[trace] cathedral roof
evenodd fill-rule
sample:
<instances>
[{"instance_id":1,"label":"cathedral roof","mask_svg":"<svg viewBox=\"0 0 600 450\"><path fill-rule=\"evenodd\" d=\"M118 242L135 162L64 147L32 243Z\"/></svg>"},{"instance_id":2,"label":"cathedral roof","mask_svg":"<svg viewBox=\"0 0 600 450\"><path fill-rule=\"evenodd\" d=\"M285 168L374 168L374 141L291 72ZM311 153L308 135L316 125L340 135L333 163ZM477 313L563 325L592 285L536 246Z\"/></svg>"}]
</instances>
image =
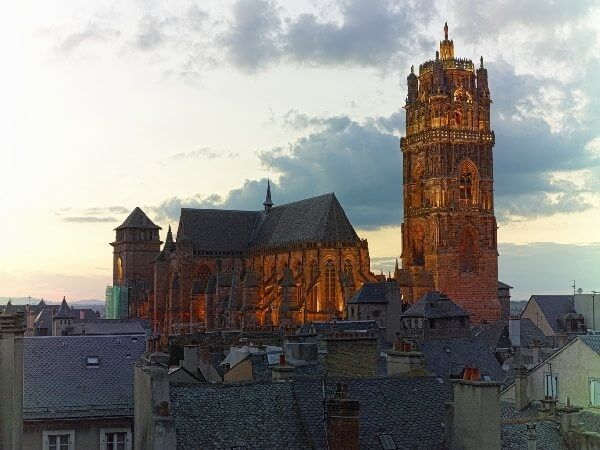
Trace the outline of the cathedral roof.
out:
<instances>
[{"instance_id":1,"label":"cathedral roof","mask_svg":"<svg viewBox=\"0 0 600 450\"><path fill-rule=\"evenodd\" d=\"M360 240L334 193L327 194L271 208L269 212L261 215L261 223L253 243L255 245L277 246L296 241L321 242L355 242Z\"/></svg>"},{"instance_id":2,"label":"cathedral roof","mask_svg":"<svg viewBox=\"0 0 600 450\"><path fill-rule=\"evenodd\" d=\"M116 230L127 228L132 228L155 229L162 229L152 222L142 210L138 207L136 207L119 227L116 228Z\"/></svg>"},{"instance_id":3,"label":"cathedral roof","mask_svg":"<svg viewBox=\"0 0 600 450\"><path fill-rule=\"evenodd\" d=\"M327 194L287 204L272 207L267 211L247 211L182 208L177 239L187 237L193 241L195 249L200 251L243 252L254 246L278 246L296 242L358 242L359 238L334 194Z\"/></svg>"}]
</instances>

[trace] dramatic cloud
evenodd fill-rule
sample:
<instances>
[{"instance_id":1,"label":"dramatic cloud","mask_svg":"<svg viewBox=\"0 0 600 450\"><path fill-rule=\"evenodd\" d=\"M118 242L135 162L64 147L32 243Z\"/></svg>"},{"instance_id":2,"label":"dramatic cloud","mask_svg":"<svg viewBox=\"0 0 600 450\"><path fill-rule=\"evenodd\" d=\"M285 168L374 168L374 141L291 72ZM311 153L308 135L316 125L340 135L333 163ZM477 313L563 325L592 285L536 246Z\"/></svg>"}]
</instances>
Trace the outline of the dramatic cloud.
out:
<instances>
[{"instance_id":1,"label":"dramatic cloud","mask_svg":"<svg viewBox=\"0 0 600 450\"><path fill-rule=\"evenodd\" d=\"M275 3L267 0L246 0L236 2L233 8L234 19L230 29L220 38L227 49L229 58L233 64L247 70L254 70L279 57L278 38L280 32L281 22Z\"/></svg>"}]
</instances>

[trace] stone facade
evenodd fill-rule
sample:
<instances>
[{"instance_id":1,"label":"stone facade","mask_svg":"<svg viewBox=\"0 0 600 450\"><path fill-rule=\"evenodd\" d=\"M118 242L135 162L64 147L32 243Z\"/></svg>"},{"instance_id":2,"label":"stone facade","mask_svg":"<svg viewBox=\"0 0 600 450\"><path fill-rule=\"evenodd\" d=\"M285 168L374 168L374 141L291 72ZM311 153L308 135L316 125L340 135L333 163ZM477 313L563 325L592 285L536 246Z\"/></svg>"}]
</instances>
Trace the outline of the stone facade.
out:
<instances>
[{"instance_id":1,"label":"stone facade","mask_svg":"<svg viewBox=\"0 0 600 450\"><path fill-rule=\"evenodd\" d=\"M454 57L453 41L448 39L448 29L445 25L445 38L435 59L420 64L418 77L412 68L408 79L408 95L406 101L406 136L400 140L403 155L404 222L402 226L402 269L397 271L396 278L401 284L404 301L413 302L429 291L435 290L443 292L471 313L474 323L499 320L497 250L497 228L493 203L493 156L494 134L490 127L490 107L491 101L486 70L482 59L477 70L471 60Z\"/></svg>"},{"instance_id":2,"label":"stone facade","mask_svg":"<svg viewBox=\"0 0 600 450\"><path fill-rule=\"evenodd\" d=\"M365 336L364 334L346 333L333 333L323 339L326 342L327 352L325 360L326 371L329 376L350 377L374 377L377 373L377 366L379 354L377 337L373 336Z\"/></svg>"}]
</instances>

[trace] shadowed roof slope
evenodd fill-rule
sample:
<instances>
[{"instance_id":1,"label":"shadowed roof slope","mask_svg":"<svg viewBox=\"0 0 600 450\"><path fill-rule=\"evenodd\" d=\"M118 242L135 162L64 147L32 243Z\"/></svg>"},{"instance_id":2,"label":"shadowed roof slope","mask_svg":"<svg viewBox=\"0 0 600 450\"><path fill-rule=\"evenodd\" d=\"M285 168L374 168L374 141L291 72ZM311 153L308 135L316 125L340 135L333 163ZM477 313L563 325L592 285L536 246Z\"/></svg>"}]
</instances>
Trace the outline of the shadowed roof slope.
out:
<instances>
[{"instance_id":1,"label":"shadowed roof slope","mask_svg":"<svg viewBox=\"0 0 600 450\"><path fill-rule=\"evenodd\" d=\"M118 415L133 415L133 364L145 350L145 336L78 336L58 337L24 337L23 388L23 411L25 419ZM97 367L87 368L88 357L97 357Z\"/></svg>"},{"instance_id":2,"label":"shadowed roof slope","mask_svg":"<svg viewBox=\"0 0 600 450\"><path fill-rule=\"evenodd\" d=\"M283 205L272 207L267 211L248 211L182 208L177 239L187 238L193 242L194 249L202 251L243 252L254 246L276 246L296 242L359 242L359 238L334 194L331 193Z\"/></svg>"},{"instance_id":3,"label":"shadowed roof slope","mask_svg":"<svg viewBox=\"0 0 600 450\"><path fill-rule=\"evenodd\" d=\"M241 447L252 449L301 449L310 448L303 432L301 424L295 410L291 383L260 383L236 385L212 384L197 385L192 387L170 387L170 399L176 428L178 449L219 449Z\"/></svg>"},{"instance_id":4,"label":"shadowed roof slope","mask_svg":"<svg viewBox=\"0 0 600 450\"><path fill-rule=\"evenodd\" d=\"M549 324L556 333L562 331L557 319L560 314L574 313L573 299L573 295L532 295L529 301L535 301L541 310Z\"/></svg>"},{"instance_id":5,"label":"shadowed roof slope","mask_svg":"<svg viewBox=\"0 0 600 450\"><path fill-rule=\"evenodd\" d=\"M579 337L589 348L600 356L600 335L580 335Z\"/></svg>"},{"instance_id":6,"label":"shadowed roof slope","mask_svg":"<svg viewBox=\"0 0 600 450\"><path fill-rule=\"evenodd\" d=\"M116 228L116 230L127 228L132 228L155 229L162 229L152 222L142 210L138 207L136 207L119 227Z\"/></svg>"},{"instance_id":7,"label":"shadowed roof slope","mask_svg":"<svg viewBox=\"0 0 600 450\"><path fill-rule=\"evenodd\" d=\"M177 236L177 241L183 238L191 239L196 250L209 251L242 252L247 250L251 240L253 231L260 213L253 211L222 210L214 209L200 209L182 208Z\"/></svg>"},{"instance_id":8,"label":"shadowed roof slope","mask_svg":"<svg viewBox=\"0 0 600 450\"><path fill-rule=\"evenodd\" d=\"M407 317L423 317L428 318L451 317L468 317L469 313L454 303L445 295L439 292L429 292L403 313L402 316Z\"/></svg>"},{"instance_id":9,"label":"shadowed roof slope","mask_svg":"<svg viewBox=\"0 0 600 450\"><path fill-rule=\"evenodd\" d=\"M273 207L266 213L262 213L260 226L253 242L254 245L260 245L275 246L297 241L308 242L357 242L359 238L334 193L330 193L320 196L302 200L284 205Z\"/></svg>"},{"instance_id":10,"label":"shadowed roof slope","mask_svg":"<svg viewBox=\"0 0 600 450\"><path fill-rule=\"evenodd\" d=\"M365 304L382 303L389 303L395 301L401 301L400 296L400 291L397 286L397 282L391 282L381 281L379 282L368 282L364 283L357 293L346 303L350 304L365 303Z\"/></svg>"},{"instance_id":11,"label":"shadowed roof slope","mask_svg":"<svg viewBox=\"0 0 600 450\"><path fill-rule=\"evenodd\" d=\"M349 398L360 402L359 448L364 449L381 449L378 435L384 433L390 435L398 449L426 449L438 448L442 437L442 425L445 412L444 403L451 400L452 388L448 382L431 377L405 378L392 377L388 378L353 379L342 379L332 378L328 380L327 396L332 397L336 381L348 384ZM293 383L294 395L314 447L320 449L327 449L325 430L323 419L323 397L321 380L298 380Z\"/></svg>"}]
</instances>

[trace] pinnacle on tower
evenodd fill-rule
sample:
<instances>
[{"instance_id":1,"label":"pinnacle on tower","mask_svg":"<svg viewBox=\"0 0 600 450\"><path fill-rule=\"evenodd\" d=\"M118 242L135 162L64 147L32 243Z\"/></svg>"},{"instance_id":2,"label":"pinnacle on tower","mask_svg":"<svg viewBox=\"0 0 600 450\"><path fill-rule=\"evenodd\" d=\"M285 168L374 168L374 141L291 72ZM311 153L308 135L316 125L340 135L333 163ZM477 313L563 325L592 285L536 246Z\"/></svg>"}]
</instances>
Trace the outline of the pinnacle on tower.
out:
<instances>
[{"instance_id":1,"label":"pinnacle on tower","mask_svg":"<svg viewBox=\"0 0 600 450\"><path fill-rule=\"evenodd\" d=\"M173 243L173 238L172 234L171 225L169 224L166 238L165 243L167 244Z\"/></svg>"},{"instance_id":2,"label":"pinnacle on tower","mask_svg":"<svg viewBox=\"0 0 600 450\"><path fill-rule=\"evenodd\" d=\"M444 34L446 41L448 38L448 27L447 22L445 22L444 29Z\"/></svg>"},{"instance_id":3,"label":"pinnacle on tower","mask_svg":"<svg viewBox=\"0 0 600 450\"><path fill-rule=\"evenodd\" d=\"M273 203L271 197L270 180L268 180L267 186L267 190L265 202L263 202L263 204L266 212L267 211L273 206Z\"/></svg>"}]
</instances>

